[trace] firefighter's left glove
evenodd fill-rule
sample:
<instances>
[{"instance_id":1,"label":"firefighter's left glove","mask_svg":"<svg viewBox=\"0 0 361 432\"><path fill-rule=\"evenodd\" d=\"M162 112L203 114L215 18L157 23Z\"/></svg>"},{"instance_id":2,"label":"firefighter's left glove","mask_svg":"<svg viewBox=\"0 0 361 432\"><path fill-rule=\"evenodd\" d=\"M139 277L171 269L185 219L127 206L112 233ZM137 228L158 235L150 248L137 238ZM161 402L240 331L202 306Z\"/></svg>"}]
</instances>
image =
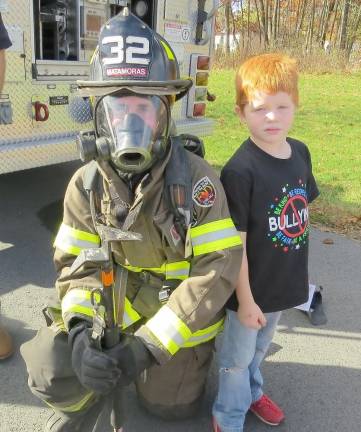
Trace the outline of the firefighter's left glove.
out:
<instances>
[{"instance_id":1,"label":"firefighter's left glove","mask_svg":"<svg viewBox=\"0 0 361 432\"><path fill-rule=\"evenodd\" d=\"M121 342L113 348L104 351L110 356L116 360L118 367L121 371L121 375L119 381L120 384L127 385L141 375L141 373L156 363L156 359L139 337L132 335L122 335Z\"/></svg>"},{"instance_id":2,"label":"firefighter's left glove","mask_svg":"<svg viewBox=\"0 0 361 432\"><path fill-rule=\"evenodd\" d=\"M122 372L118 367L116 360L103 352L96 349L92 346L91 335L91 330L84 322L71 329L69 333L69 343L72 348L72 366L81 384L86 388L93 391L98 394L106 394L110 392L117 383Z\"/></svg>"}]
</instances>

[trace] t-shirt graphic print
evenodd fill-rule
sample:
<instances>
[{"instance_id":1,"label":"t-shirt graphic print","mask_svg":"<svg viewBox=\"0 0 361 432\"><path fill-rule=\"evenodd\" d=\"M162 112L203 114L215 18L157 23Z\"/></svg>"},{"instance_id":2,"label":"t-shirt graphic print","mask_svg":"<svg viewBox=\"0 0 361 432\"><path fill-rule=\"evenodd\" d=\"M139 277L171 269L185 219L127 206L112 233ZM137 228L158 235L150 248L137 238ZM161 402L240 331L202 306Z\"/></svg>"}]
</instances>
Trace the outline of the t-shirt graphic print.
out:
<instances>
[{"instance_id":1,"label":"t-shirt graphic print","mask_svg":"<svg viewBox=\"0 0 361 432\"><path fill-rule=\"evenodd\" d=\"M276 196L269 207L268 216L268 223L269 231L267 235L273 243L274 247L280 247L284 252L288 252L293 249L298 250L306 244L309 231L309 226L308 222L309 218L308 203L305 181L299 178L297 187L286 184L281 188L280 196Z\"/></svg>"}]
</instances>

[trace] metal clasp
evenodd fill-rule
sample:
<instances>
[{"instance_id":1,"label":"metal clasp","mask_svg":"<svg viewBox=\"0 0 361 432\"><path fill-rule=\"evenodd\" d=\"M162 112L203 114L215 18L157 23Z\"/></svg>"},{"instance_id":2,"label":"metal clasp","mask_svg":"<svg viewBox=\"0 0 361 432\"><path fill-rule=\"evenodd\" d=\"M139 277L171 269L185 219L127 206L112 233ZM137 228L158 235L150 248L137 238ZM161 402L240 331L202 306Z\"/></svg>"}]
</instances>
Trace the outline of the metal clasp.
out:
<instances>
[{"instance_id":1,"label":"metal clasp","mask_svg":"<svg viewBox=\"0 0 361 432\"><path fill-rule=\"evenodd\" d=\"M94 288L91 292L91 302L93 306L93 325L92 329L91 338L95 347L99 349L101 348L101 341L106 327L105 318L105 308L102 304L97 302L95 296L97 293L100 297L101 302L102 291L98 288Z\"/></svg>"},{"instance_id":2,"label":"metal clasp","mask_svg":"<svg viewBox=\"0 0 361 432\"><path fill-rule=\"evenodd\" d=\"M159 292L158 296L160 303L162 303L163 304L167 302L169 298L171 293L171 289L169 288L162 288Z\"/></svg>"}]
</instances>

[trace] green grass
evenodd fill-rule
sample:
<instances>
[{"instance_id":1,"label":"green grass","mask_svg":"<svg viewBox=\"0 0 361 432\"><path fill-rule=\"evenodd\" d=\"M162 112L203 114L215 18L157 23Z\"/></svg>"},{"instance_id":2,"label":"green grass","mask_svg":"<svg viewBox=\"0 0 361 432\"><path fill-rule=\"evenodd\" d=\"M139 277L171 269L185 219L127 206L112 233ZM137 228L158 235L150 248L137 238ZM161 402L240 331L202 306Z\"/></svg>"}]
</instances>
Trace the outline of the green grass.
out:
<instances>
[{"instance_id":1,"label":"green grass","mask_svg":"<svg viewBox=\"0 0 361 432\"><path fill-rule=\"evenodd\" d=\"M300 106L296 115L295 123L290 135L305 142L311 151L314 172L321 194L312 207L313 221L336 231L342 231L354 235L361 231L361 74L332 74L318 75L304 74L300 80ZM215 119L215 129L213 134L205 138L206 158L218 171L248 135L245 127L240 124L233 111L234 105L234 70L213 70L210 77L209 90L217 95L216 101L207 105L207 115Z\"/></svg>"}]
</instances>

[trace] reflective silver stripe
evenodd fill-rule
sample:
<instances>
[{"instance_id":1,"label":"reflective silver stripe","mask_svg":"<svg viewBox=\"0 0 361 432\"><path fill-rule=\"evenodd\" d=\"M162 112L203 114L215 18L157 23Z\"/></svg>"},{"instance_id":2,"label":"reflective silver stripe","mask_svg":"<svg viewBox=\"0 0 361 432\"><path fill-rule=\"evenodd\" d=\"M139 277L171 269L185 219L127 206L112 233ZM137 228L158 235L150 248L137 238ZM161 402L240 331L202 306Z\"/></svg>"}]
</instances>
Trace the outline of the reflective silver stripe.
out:
<instances>
[{"instance_id":1,"label":"reflective silver stripe","mask_svg":"<svg viewBox=\"0 0 361 432\"><path fill-rule=\"evenodd\" d=\"M69 248L74 248L85 249L94 248L98 247L100 242L98 236L94 234L85 232L78 230L72 228L62 223L55 240L54 245L55 246L68 253ZM86 238L80 238L84 236Z\"/></svg>"},{"instance_id":2,"label":"reflective silver stripe","mask_svg":"<svg viewBox=\"0 0 361 432\"><path fill-rule=\"evenodd\" d=\"M215 241L223 239L237 235L237 230L233 227L229 228L228 228L200 235L199 235L191 240L193 246L196 246L209 243Z\"/></svg>"},{"instance_id":3,"label":"reflective silver stripe","mask_svg":"<svg viewBox=\"0 0 361 432\"><path fill-rule=\"evenodd\" d=\"M62 301L62 315L71 312L86 315L93 318L94 313L90 298L90 291L86 290L77 289L73 289L67 293L64 297ZM126 303L124 312L123 317L123 323L122 327L125 328L131 325L140 319L141 317L136 311L131 309L132 307L129 301L126 298ZM97 301L99 301L99 294L96 294Z\"/></svg>"},{"instance_id":4,"label":"reflective silver stripe","mask_svg":"<svg viewBox=\"0 0 361 432\"><path fill-rule=\"evenodd\" d=\"M191 337L191 332L187 325L169 308L167 306L163 306L152 318L147 321L146 326L166 349L173 355L184 345L185 341Z\"/></svg>"},{"instance_id":5,"label":"reflective silver stripe","mask_svg":"<svg viewBox=\"0 0 361 432\"><path fill-rule=\"evenodd\" d=\"M78 289L74 289L67 292L63 299L61 303L62 309L62 313L63 319L66 313L73 313L85 315L91 317L94 315L94 310L90 300L91 292L88 290ZM141 317L136 310L132 309L132 305L126 297L125 302L125 307L123 317L123 322L122 327L125 328L133 324L138 321ZM100 299L98 292L94 295L96 299L99 303Z\"/></svg>"},{"instance_id":6,"label":"reflective silver stripe","mask_svg":"<svg viewBox=\"0 0 361 432\"><path fill-rule=\"evenodd\" d=\"M125 328L131 325L133 322L130 317L126 312L125 310L124 312L122 326L120 327Z\"/></svg>"},{"instance_id":7,"label":"reflective silver stripe","mask_svg":"<svg viewBox=\"0 0 361 432\"><path fill-rule=\"evenodd\" d=\"M167 271L166 274L166 278L170 278L170 276L174 276L172 277L179 276L183 276L187 277L189 274L189 269L181 269L179 270Z\"/></svg>"},{"instance_id":8,"label":"reflective silver stripe","mask_svg":"<svg viewBox=\"0 0 361 432\"><path fill-rule=\"evenodd\" d=\"M72 312L78 314L87 315L85 316L93 317L93 307L90 300L90 295L91 295L89 290L77 289L69 290L62 300L61 307L62 305L62 315L64 320L65 314ZM96 294L95 297L98 302L100 301L99 294Z\"/></svg>"},{"instance_id":9,"label":"reflective silver stripe","mask_svg":"<svg viewBox=\"0 0 361 432\"><path fill-rule=\"evenodd\" d=\"M224 318L223 318L214 324L205 328L199 330L192 334L190 338L188 339L184 345L185 348L192 347L208 341L216 337L218 333L222 330L224 322Z\"/></svg>"},{"instance_id":10,"label":"reflective silver stripe","mask_svg":"<svg viewBox=\"0 0 361 432\"><path fill-rule=\"evenodd\" d=\"M218 334L220 330L218 329L217 329L204 335L195 336L191 336L188 340L185 345L192 344L199 344L203 342L213 338L214 337Z\"/></svg>"},{"instance_id":11,"label":"reflective silver stripe","mask_svg":"<svg viewBox=\"0 0 361 432\"><path fill-rule=\"evenodd\" d=\"M190 263L187 261L178 261L176 262L166 263L165 266L166 279L175 279L186 280L189 275L190 267Z\"/></svg>"},{"instance_id":12,"label":"reflective silver stripe","mask_svg":"<svg viewBox=\"0 0 361 432\"><path fill-rule=\"evenodd\" d=\"M69 246L73 246L78 247L82 249L96 248L98 246L91 242L90 242L73 238L69 236L68 238L63 238L62 240L64 243L65 244Z\"/></svg>"},{"instance_id":13,"label":"reflective silver stripe","mask_svg":"<svg viewBox=\"0 0 361 432\"><path fill-rule=\"evenodd\" d=\"M175 342L178 347L180 348L185 343L185 339L184 339L175 325L171 325L174 323L169 322L165 322L163 328L164 333L174 342Z\"/></svg>"},{"instance_id":14,"label":"reflective silver stripe","mask_svg":"<svg viewBox=\"0 0 361 432\"><path fill-rule=\"evenodd\" d=\"M89 316L93 316L93 307L90 301L86 299L75 296L71 296L67 297L65 296L62 302L62 312L64 313L68 311L69 310L73 310L74 312L74 308L79 308L79 312L84 313Z\"/></svg>"}]
</instances>

